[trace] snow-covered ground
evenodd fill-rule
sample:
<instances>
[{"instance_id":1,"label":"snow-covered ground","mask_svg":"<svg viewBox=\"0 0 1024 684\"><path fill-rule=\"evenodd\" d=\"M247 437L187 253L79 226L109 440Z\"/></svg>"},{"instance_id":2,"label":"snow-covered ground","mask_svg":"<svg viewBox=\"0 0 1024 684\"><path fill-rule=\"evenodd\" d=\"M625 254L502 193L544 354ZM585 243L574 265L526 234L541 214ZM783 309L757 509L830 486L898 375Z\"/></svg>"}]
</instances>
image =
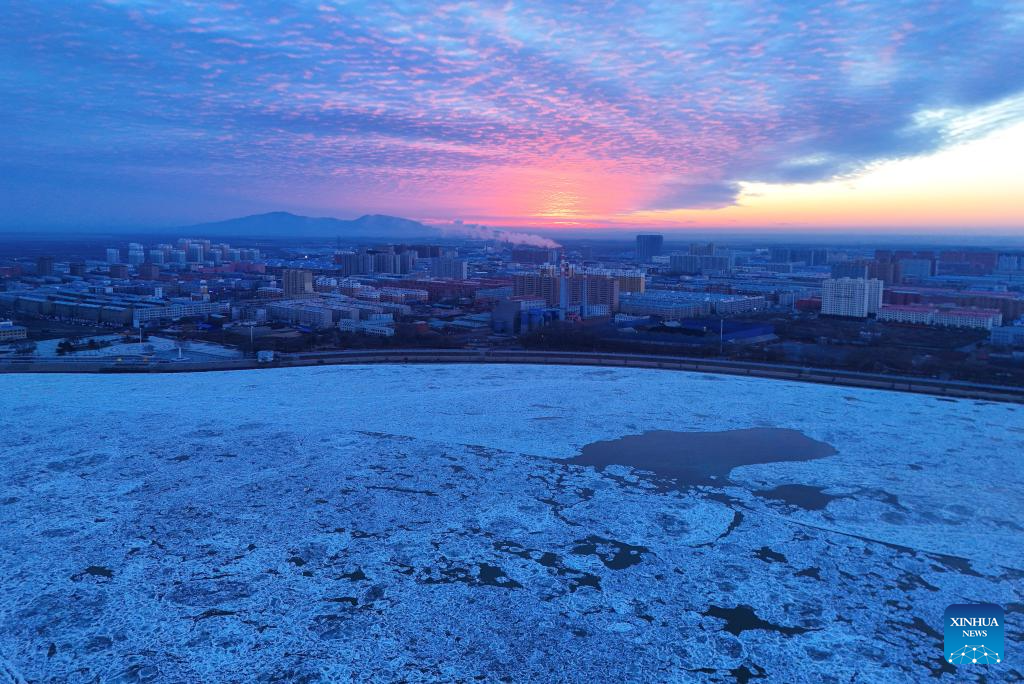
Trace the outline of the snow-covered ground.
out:
<instances>
[{"instance_id":1,"label":"snow-covered ground","mask_svg":"<svg viewBox=\"0 0 1024 684\"><path fill-rule=\"evenodd\" d=\"M100 346L94 349L84 348L66 354L63 358L109 358L131 356L154 356L158 358L173 359L178 357L181 346L181 357L193 360L232 358L242 358L242 353L238 350L212 343L197 341L188 341L183 343L173 339L149 335L145 342L121 342L122 335L102 335L82 338L83 344L92 339L100 343L108 343L107 346ZM36 347L31 356L43 359L60 357L58 347L63 339L50 339L36 342Z\"/></svg>"},{"instance_id":2,"label":"snow-covered ground","mask_svg":"<svg viewBox=\"0 0 1024 684\"><path fill-rule=\"evenodd\" d=\"M648 370L528 366L347 366L165 375L0 375L0 570L5 581L0 609L0 662L32 681L555 681L741 680L762 674L773 681L915 681L937 676L998 681L1022 676L1012 651L1001 666L952 667L942 659L942 612L951 603L991 601L1007 608L1007 648L1024 644L1024 410L1022 406L766 380ZM591 443L655 430L720 431L753 427L787 427L835 447L833 457L739 466L720 487L665 488L644 473L619 465L600 470L563 462ZM792 505L767 493L790 484L813 489L823 507Z\"/></svg>"}]
</instances>

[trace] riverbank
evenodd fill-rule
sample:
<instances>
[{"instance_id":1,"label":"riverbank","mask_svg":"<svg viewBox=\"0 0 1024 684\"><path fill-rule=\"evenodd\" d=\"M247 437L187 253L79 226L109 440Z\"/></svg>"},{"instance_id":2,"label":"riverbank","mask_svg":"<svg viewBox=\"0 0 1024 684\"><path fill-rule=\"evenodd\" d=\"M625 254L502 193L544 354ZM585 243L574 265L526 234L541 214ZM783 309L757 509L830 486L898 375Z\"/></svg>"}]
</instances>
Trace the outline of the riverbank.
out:
<instances>
[{"instance_id":1,"label":"riverbank","mask_svg":"<svg viewBox=\"0 0 1024 684\"><path fill-rule=\"evenodd\" d=\"M94 358L38 359L15 359L0 361L0 373L162 373L243 370L262 368L391 363L497 363L627 367L714 373L858 387L971 399L1024 403L1024 387L998 386L928 378L874 374L782 365L700 358L612 353L568 352L513 350L466 350L400 349L396 350L363 350L278 354L273 361L261 363L254 358L213 360L149 361L142 357L99 360Z\"/></svg>"}]
</instances>

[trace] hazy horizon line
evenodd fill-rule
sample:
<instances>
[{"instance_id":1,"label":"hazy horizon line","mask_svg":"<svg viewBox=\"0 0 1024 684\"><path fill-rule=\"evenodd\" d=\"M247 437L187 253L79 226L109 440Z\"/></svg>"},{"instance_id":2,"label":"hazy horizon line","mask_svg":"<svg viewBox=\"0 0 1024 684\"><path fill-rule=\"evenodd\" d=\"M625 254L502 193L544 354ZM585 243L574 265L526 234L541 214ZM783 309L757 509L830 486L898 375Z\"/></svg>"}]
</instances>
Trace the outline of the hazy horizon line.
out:
<instances>
[{"instance_id":1,"label":"hazy horizon line","mask_svg":"<svg viewBox=\"0 0 1024 684\"><path fill-rule=\"evenodd\" d=\"M999 245L1007 248L1024 249L1024 234L988 233L926 232L921 231L885 232L866 230L788 230L772 228L688 228L680 230L656 228L622 229L557 229L513 228L508 231L528 231L543 232L543 237L575 242L587 240L612 242L631 241L639 234L662 234L667 242L691 240L758 240L764 242L790 241L795 242L841 244L869 244L876 245L913 243L930 245L977 247ZM454 234L411 236L377 235L364 233L339 234L307 233L247 234L235 232L204 231L190 236L179 232L202 224L190 226L80 228L55 227L14 230L0 227L0 237L15 239L57 240L70 238L123 240L128 238L165 237L203 237L255 241L308 240L331 241L341 237L344 241L410 242L417 241L470 242L490 242L499 241Z\"/></svg>"},{"instance_id":2,"label":"hazy horizon line","mask_svg":"<svg viewBox=\"0 0 1024 684\"><path fill-rule=\"evenodd\" d=\"M1016 227L990 226L983 227L922 225L918 226L878 226L846 227L784 224L719 226L715 225L650 225L594 224L575 227L536 225L498 224L454 219L447 222L433 218L413 218L380 211L359 213L349 218L327 215L298 214L287 210L268 211L192 222L131 223L125 222L81 223L77 224L23 223L17 226L0 224L0 236L44 232L48 234L119 235L138 233L158 234L190 229L209 229L215 224L274 214L284 214L317 220L351 221L361 217L378 215L409 220L440 231L459 226L485 226L495 231L536 232L548 237L579 239L586 235L597 236L619 236L651 233L687 235L781 236L848 237L920 238L993 239L1007 238L1024 240L1024 225ZM319 234L294 234L295 237L326 237ZM280 237L289 237L283 232Z\"/></svg>"}]
</instances>

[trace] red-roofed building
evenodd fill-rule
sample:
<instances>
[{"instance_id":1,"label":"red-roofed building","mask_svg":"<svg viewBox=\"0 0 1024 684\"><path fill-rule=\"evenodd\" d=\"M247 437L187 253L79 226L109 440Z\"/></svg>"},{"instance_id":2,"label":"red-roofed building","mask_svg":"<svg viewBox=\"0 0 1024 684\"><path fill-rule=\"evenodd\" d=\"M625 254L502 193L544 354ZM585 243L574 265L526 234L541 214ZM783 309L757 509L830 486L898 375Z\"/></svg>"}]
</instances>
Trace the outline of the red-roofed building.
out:
<instances>
[{"instance_id":1,"label":"red-roofed building","mask_svg":"<svg viewBox=\"0 0 1024 684\"><path fill-rule=\"evenodd\" d=\"M951 327L991 329L1002 324L1002 314L999 310L988 309L941 308L924 305L883 305L878 314L878 320L893 322Z\"/></svg>"}]
</instances>

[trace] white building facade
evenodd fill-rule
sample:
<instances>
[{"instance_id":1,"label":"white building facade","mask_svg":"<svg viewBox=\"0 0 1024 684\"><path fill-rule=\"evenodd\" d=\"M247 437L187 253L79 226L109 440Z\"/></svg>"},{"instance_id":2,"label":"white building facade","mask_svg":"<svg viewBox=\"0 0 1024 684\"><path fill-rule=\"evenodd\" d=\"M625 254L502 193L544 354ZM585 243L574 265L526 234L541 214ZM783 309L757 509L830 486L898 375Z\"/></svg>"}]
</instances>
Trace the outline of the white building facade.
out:
<instances>
[{"instance_id":1,"label":"white building facade","mask_svg":"<svg viewBox=\"0 0 1024 684\"><path fill-rule=\"evenodd\" d=\"M822 304L821 313L825 315L858 318L865 318L878 313L882 306L883 288L883 283L880 279L845 278L827 279L822 282Z\"/></svg>"}]
</instances>

